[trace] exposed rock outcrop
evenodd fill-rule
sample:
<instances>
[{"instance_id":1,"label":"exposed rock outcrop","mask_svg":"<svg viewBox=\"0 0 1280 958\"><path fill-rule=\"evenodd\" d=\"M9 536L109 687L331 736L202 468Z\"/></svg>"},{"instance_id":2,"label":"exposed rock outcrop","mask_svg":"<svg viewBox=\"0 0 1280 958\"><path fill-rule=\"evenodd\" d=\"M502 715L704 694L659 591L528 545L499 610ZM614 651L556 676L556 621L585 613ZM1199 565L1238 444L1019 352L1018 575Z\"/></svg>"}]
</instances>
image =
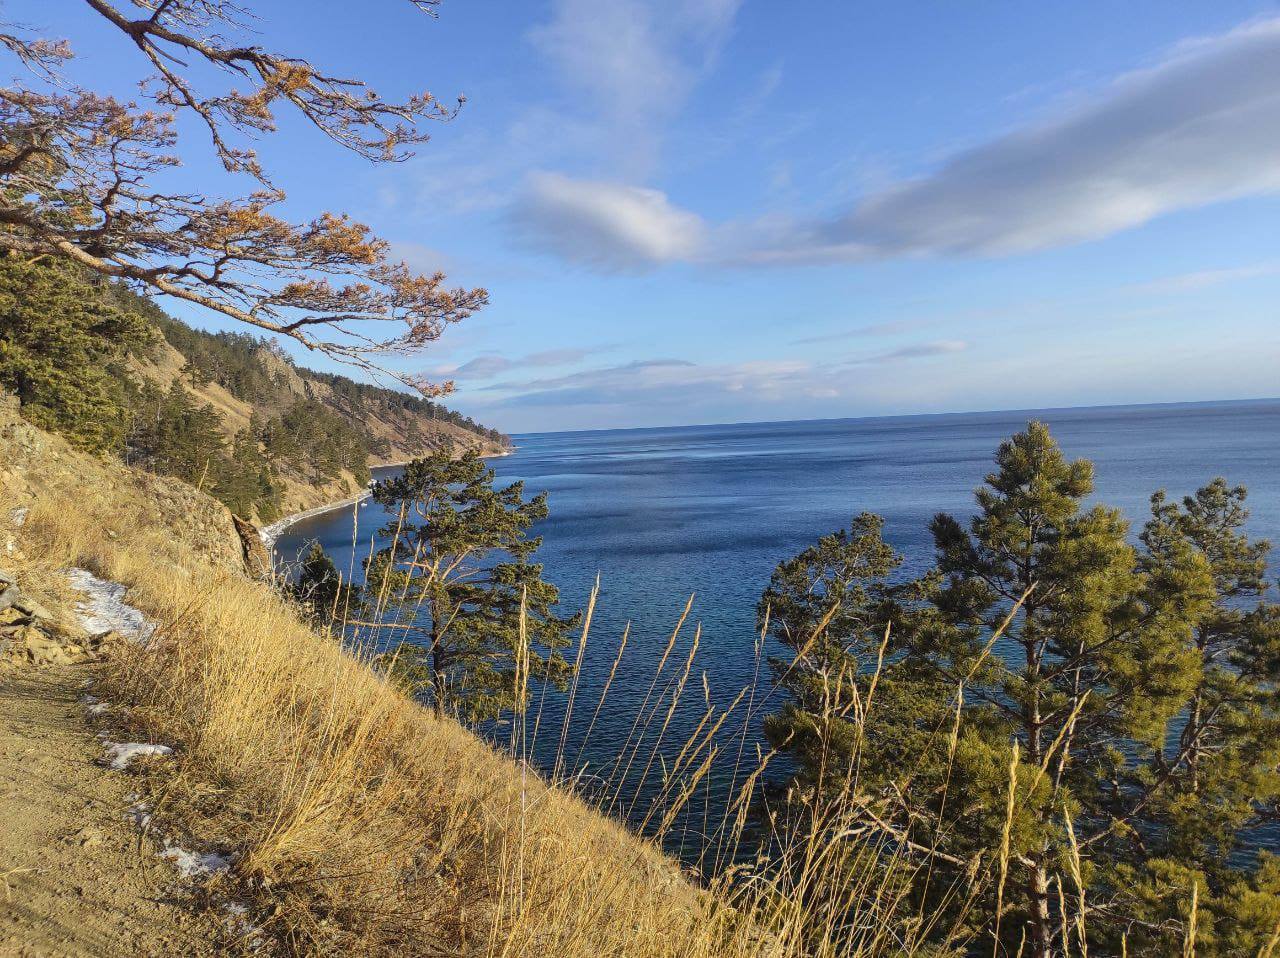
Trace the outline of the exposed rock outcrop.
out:
<instances>
[{"instance_id":1,"label":"exposed rock outcrop","mask_svg":"<svg viewBox=\"0 0 1280 958\"><path fill-rule=\"evenodd\" d=\"M232 519L242 545L246 571L253 578L265 579L270 576L272 569L272 562L265 546L262 534L255 525L233 514Z\"/></svg>"},{"instance_id":2,"label":"exposed rock outcrop","mask_svg":"<svg viewBox=\"0 0 1280 958\"><path fill-rule=\"evenodd\" d=\"M97 660L103 657L120 638L113 630L94 635L85 634L82 630L69 629L39 602L23 592L14 576L0 568L0 665L41 667L53 665L64 665Z\"/></svg>"}]
</instances>

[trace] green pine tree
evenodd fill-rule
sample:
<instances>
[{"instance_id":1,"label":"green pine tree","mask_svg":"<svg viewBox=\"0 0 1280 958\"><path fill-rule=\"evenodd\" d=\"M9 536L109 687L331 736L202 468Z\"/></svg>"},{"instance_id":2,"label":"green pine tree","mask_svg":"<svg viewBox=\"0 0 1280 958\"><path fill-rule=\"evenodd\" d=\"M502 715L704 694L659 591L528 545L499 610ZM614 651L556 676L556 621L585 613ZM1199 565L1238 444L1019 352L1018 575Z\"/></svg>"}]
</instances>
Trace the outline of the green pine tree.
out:
<instances>
[{"instance_id":1,"label":"green pine tree","mask_svg":"<svg viewBox=\"0 0 1280 958\"><path fill-rule=\"evenodd\" d=\"M772 745L790 753L797 764L796 781L807 789L844 791L858 755L862 730L848 716L868 691L869 676L880 669L881 694L915 693L916 687L886 679L885 664L899 648L890 624L901 617L898 591L889 580L903 560L882 538L883 519L867 512L854 518L850 528L823 537L815 544L777 566L757 608L758 625L791 651L791 658L772 658L770 665L787 699L779 712L765 719L765 732ZM879 727L877 734L892 733L904 738L908 727L896 723ZM889 674L896 676L901 667L889 662ZM895 710L899 715L908 711L905 706Z\"/></svg>"},{"instance_id":2,"label":"green pine tree","mask_svg":"<svg viewBox=\"0 0 1280 958\"><path fill-rule=\"evenodd\" d=\"M1252 868L1237 854L1245 837L1276 809L1279 734L1280 614L1264 601L1266 544L1251 543L1242 535L1244 493L1216 481L1177 507L1158 495L1137 549L1128 541L1129 526L1113 508L1084 505L1093 488L1090 463L1066 460L1043 424L1033 423L1001 447L968 526L945 514L932 521L938 568L917 582L888 585L895 561L878 540L879 523L866 519L780 567L761 604L798 623L774 627L774 634L805 654L784 673L789 703L767 728L774 743L798 755L797 793L810 804L826 789L855 810L859 833L870 830L928 866L898 871L924 909L990 932L999 925L1003 948L1043 957L1058 952L1065 929L1072 950L1079 948L1074 860L1078 855L1090 947L1114 954L1128 935L1130 953L1181 953L1193 886L1199 907L1197 944L1202 954L1257 953L1280 922L1280 866L1267 859ZM1015 810L1006 828L1006 804L1016 744ZM874 716L860 722L874 673ZM996 853L1007 841L1008 859L1002 882ZM956 891L976 886L987 890L971 901ZM824 635L796 641L825 620Z\"/></svg>"},{"instance_id":3,"label":"green pine tree","mask_svg":"<svg viewBox=\"0 0 1280 958\"><path fill-rule=\"evenodd\" d=\"M571 670L559 651L569 643L568 631L577 619L557 616L558 589L542 578L542 566L531 561L541 539L527 535L530 526L547 515L546 494L525 500L522 482L495 489L494 474L473 451L455 459L444 449L407 465L400 476L377 483L372 496L400 518L379 533L395 541L368 564L367 587L385 605L389 596L394 614L406 628L406 640L387 656L397 676L416 692L429 698L439 716L450 712L469 722L495 718L504 710L521 707L529 675L562 686ZM525 619L523 646L521 638L522 606Z\"/></svg>"},{"instance_id":4,"label":"green pine tree","mask_svg":"<svg viewBox=\"0 0 1280 958\"><path fill-rule=\"evenodd\" d=\"M365 607L363 592L358 586L344 581L332 559L318 542L313 542L303 561L297 578L288 591L303 608L310 619L325 629L340 632L343 623L358 617Z\"/></svg>"},{"instance_id":5,"label":"green pine tree","mask_svg":"<svg viewBox=\"0 0 1280 958\"><path fill-rule=\"evenodd\" d=\"M63 262L30 262L9 254L0 258L0 388L17 394L24 416L43 428L62 433L77 447L93 451L121 451L130 426L127 373L122 364L128 354L147 350L153 341L153 333L141 316L116 306L103 290L104 282L87 282L78 270Z\"/></svg>"}]
</instances>

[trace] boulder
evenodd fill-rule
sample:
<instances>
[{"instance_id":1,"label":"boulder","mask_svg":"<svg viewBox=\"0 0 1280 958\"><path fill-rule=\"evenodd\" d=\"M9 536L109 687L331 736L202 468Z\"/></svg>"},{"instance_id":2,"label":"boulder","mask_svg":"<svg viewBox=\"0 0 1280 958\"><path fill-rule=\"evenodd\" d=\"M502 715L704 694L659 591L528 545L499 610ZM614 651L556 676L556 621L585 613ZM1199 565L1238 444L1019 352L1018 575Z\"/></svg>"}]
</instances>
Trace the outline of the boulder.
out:
<instances>
[{"instance_id":1,"label":"boulder","mask_svg":"<svg viewBox=\"0 0 1280 958\"><path fill-rule=\"evenodd\" d=\"M11 661L28 664L38 667L73 664L85 659L84 653L73 646L66 646L36 629L30 626L24 626L11 638L5 651L7 658Z\"/></svg>"}]
</instances>

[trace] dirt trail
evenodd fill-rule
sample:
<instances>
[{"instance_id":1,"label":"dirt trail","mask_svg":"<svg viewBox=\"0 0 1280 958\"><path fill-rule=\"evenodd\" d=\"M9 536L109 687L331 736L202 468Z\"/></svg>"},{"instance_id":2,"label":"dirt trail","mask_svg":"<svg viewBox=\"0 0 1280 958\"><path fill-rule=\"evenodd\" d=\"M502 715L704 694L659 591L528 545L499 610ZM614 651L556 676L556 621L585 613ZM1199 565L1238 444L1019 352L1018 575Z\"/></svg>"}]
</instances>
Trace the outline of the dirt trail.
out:
<instances>
[{"instance_id":1,"label":"dirt trail","mask_svg":"<svg viewBox=\"0 0 1280 958\"><path fill-rule=\"evenodd\" d=\"M0 956L75 956L204 955L215 954L213 918L194 915L182 900L184 889L171 865L156 856L156 847L125 819L130 777L96 764L103 751L86 721L82 699L84 682L95 675L95 665L0 671Z\"/></svg>"}]
</instances>

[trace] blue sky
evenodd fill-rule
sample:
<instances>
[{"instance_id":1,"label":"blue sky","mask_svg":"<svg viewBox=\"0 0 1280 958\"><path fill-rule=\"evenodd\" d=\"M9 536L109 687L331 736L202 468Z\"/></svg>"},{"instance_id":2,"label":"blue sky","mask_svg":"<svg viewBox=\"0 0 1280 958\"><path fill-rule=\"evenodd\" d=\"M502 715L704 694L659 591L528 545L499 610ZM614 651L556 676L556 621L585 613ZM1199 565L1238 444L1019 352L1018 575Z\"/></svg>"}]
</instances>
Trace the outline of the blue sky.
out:
<instances>
[{"instance_id":1,"label":"blue sky","mask_svg":"<svg viewBox=\"0 0 1280 958\"><path fill-rule=\"evenodd\" d=\"M363 75L388 96L426 88L446 100L465 92L467 106L407 163L378 167L339 152L294 120L258 146L297 219L324 209L346 210L374 226L416 267L445 269L455 281L489 288L493 304L408 365L459 384L451 405L510 432L1280 395L1280 5L1260 2L1001 4L596 0L445 0L434 20L395 0L356 4L279 0L259 4L264 44L301 52L337 72ZM73 39L80 78L127 91L138 57L71 3L6 3L6 16ZM194 130L187 131L190 175L219 179ZM225 328L218 320L179 310L196 324Z\"/></svg>"}]
</instances>

